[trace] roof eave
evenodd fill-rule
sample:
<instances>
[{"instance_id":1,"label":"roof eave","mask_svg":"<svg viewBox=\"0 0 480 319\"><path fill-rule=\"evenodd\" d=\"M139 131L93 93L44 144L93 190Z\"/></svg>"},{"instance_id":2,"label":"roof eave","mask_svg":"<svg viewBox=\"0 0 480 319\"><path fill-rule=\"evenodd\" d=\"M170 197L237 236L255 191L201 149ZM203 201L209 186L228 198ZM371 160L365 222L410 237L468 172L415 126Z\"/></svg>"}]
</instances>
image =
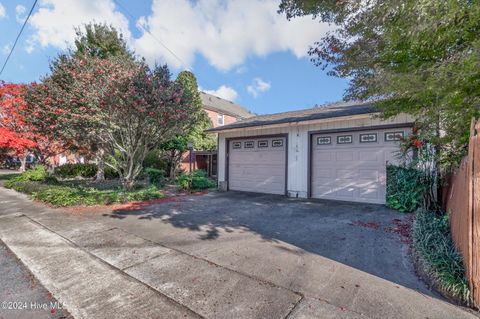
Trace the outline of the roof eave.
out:
<instances>
[{"instance_id":1,"label":"roof eave","mask_svg":"<svg viewBox=\"0 0 480 319\"><path fill-rule=\"evenodd\" d=\"M232 127L224 126L210 129L205 131L209 133L214 133L229 132L248 129L262 129L267 128L286 127L296 125L307 125L320 123L340 121L352 119L369 118L376 116L381 114L381 112L375 112L371 113L367 113L352 115L341 116L325 118L304 120L292 121L281 123L274 123L268 124L268 123L253 125L237 127Z\"/></svg>"}]
</instances>

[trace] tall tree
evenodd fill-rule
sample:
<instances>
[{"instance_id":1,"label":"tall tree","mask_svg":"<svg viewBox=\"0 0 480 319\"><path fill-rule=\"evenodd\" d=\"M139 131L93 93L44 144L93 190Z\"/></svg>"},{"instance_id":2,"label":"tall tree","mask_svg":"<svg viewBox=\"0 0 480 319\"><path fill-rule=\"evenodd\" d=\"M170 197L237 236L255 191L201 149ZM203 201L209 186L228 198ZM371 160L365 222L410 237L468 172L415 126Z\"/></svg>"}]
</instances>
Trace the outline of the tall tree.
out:
<instances>
[{"instance_id":1,"label":"tall tree","mask_svg":"<svg viewBox=\"0 0 480 319\"><path fill-rule=\"evenodd\" d=\"M134 52L129 50L126 42L122 34L118 32L115 28L106 24L90 23L83 26L84 28L77 28L76 31L75 48L69 54L81 59L88 57L104 59L114 58L121 59L125 59L129 61L135 61ZM105 151L101 145L97 145L91 149L95 149L95 156L98 168L97 171L96 180L99 181L104 180L104 153Z\"/></svg>"},{"instance_id":2,"label":"tall tree","mask_svg":"<svg viewBox=\"0 0 480 319\"><path fill-rule=\"evenodd\" d=\"M106 117L115 123L109 127L107 138L105 142L108 146L109 154L114 160L112 166L119 174L127 188L132 187L135 179L142 170L145 156L159 144L178 135L182 135L196 119L196 106L191 103L190 94L180 83L171 80L171 75L167 66L156 66L153 70L143 63L139 63L132 78L128 80L118 87L116 93L108 96L106 103Z\"/></svg>"},{"instance_id":3,"label":"tall tree","mask_svg":"<svg viewBox=\"0 0 480 319\"><path fill-rule=\"evenodd\" d=\"M176 81L183 89L188 102L192 106L191 123L182 135L177 135L169 141L161 144L160 148L164 151L163 156L166 160L168 165L170 178L174 178L183 157L188 149L187 146L188 141L192 141L195 149L206 150L213 150L216 146L215 138L204 131L211 128L211 122L203 107L195 75L189 71L181 71L177 77Z\"/></svg>"},{"instance_id":4,"label":"tall tree","mask_svg":"<svg viewBox=\"0 0 480 319\"><path fill-rule=\"evenodd\" d=\"M124 57L128 59L133 59L134 53L129 50L125 40L124 39L122 34L118 32L115 28L106 24L91 23L84 25L84 29L80 28L76 28L75 48L72 53L78 57L82 57L86 55L103 59L113 57Z\"/></svg>"},{"instance_id":5,"label":"tall tree","mask_svg":"<svg viewBox=\"0 0 480 319\"><path fill-rule=\"evenodd\" d=\"M28 104L32 107L26 115L30 123L39 130L54 132L60 138L74 141L80 147L102 151L101 157L107 156L111 160L106 163L118 172L124 187L131 188L142 168L142 164L147 153L160 143L184 132L193 121L194 107L189 103L190 99L180 84L170 79L170 72L166 66L156 67L152 70L143 62L134 62L123 58L113 57L104 59L96 57L87 56L80 58L73 56L57 60L52 75L44 79L41 85L32 87L27 95Z\"/></svg>"},{"instance_id":6,"label":"tall tree","mask_svg":"<svg viewBox=\"0 0 480 319\"><path fill-rule=\"evenodd\" d=\"M480 114L480 21L480 2L468 0L371 0L363 1L349 0L345 1L325 0L282 0L279 11L285 13L288 19L309 14L323 22L332 23L332 31L313 45L309 52L315 64L328 69L330 75L349 78L351 83L344 98L374 101L384 112L385 118L404 112L412 114L421 120L424 131L428 133L428 141L438 148L437 159L447 167L456 164L465 155L470 118Z\"/></svg>"}]
</instances>

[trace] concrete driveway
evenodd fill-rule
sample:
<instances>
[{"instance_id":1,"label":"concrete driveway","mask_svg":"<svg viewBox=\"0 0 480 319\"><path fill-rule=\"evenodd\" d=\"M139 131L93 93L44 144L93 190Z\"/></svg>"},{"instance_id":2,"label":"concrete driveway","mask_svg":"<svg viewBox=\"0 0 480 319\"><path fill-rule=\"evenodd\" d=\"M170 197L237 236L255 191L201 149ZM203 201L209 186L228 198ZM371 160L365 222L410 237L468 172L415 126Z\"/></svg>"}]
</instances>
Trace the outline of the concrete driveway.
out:
<instances>
[{"instance_id":1,"label":"concrete driveway","mask_svg":"<svg viewBox=\"0 0 480 319\"><path fill-rule=\"evenodd\" d=\"M331 318L352 317L352 313L373 318L449 318L466 316L429 289L415 274L408 252L408 239L401 235L401 230L410 223L410 216L386 208L385 206L331 201L292 199L281 196L236 192L228 192L189 197L169 202L116 210L102 214L109 224L166 246L171 247L236 271L299 293L304 296L292 312L292 318L299 311L298 317L331 317L320 311L325 303L334 307Z\"/></svg>"},{"instance_id":2,"label":"concrete driveway","mask_svg":"<svg viewBox=\"0 0 480 319\"><path fill-rule=\"evenodd\" d=\"M77 265L81 268L88 256L72 251L77 247L110 265L122 274L116 276L120 282L125 274L167 298L160 303L175 313L181 312L190 317L195 314L209 318L241 317L250 318L476 318L472 312L449 303L428 289L415 275L408 253L408 237L402 236L409 223L408 216L376 205L290 199L280 196L228 192L166 199L150 205L133 205L126 207L72 209L68 210L52 209L30 202L22 196L3 190L0 194L5 224L3 231L0 222L0 234L14 246L17 234L38 232L49 245L64 245L78 260ZM35 261L36 248L30 257L23 247L30 238L20 239L21 244L14 247L30 261ZM10 219L11 214L21 212L34 222L20 227L19 219ZM92 261L88 261L102 272L101 280L112 281L107 268ZM57 239L50 239L54 234L68 240L68 245ZM56 263L56 271L62 271L65 267ZM60 248L57 252L57 258L63 257ZM72 288L72 283L66 280L65 285ZM124 285L126 290L136 282ZM48 280L54 289L57 283ZM36 274L42 275L42 266ZM67 272L64 278L73 278ZM37 230L39 224L46 229ZM38 262L51 259L43 257Z\"/></svg>"}]
</instances>

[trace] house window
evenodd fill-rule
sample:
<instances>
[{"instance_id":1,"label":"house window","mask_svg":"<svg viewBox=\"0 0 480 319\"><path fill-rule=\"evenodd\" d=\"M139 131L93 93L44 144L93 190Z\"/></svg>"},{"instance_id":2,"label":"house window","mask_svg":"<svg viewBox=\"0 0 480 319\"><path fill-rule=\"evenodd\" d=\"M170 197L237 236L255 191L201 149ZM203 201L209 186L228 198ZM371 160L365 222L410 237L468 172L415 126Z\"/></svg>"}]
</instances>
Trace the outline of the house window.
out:
<instances>
[{"instance_id":1,"label":"house window","mask_svg":"<svg viewBox=\"0 0 480 319\"><path fill-rule=\"evenodd\" d=\"M223 126L224 124L224 114L218 114L218 125Z\"/></svg>"},{"instance_id":2,"label":"house window","mask_svg":"<svg viewBox=\"0 0 480 319\"><path fill-rule=\"evenodd\" d=\"M329 136L321 136L323 137L318 137L317 140L317 145L327 145L331 144L331 137Z\"/></svg>"},{"instance_id":3,"label":"house window","mask_svg":"<svg viewBox=\"0 0 480 319\"><path fill-rule=\"evenodd\" d=\"M267 148L268 146L268 141L266 140L261 140L260 142L259 140L257 144L258 148Z\"/></svg>"},{"instance_id":4,"label":"house window","mask_svg":"<svg viewBox=\"0 0 480 319\"><path fill-rule=\"evenodd\" d=\"M233 146L232 144L233 149L241 149L241 142L233 142Z\"/></svg>"},{"instance_id":5,"label":"house window","mask_svg":"<svg viewBox=\"0 0 480 319\"><path fill-rule=\"evenodd\" d=\"M352 135L339 135L341 136L337 136L337 144L348 144L352 143L353 139L352 140Z\"/></svg>"},{"instance_id":6,"label":"house window","mask_svg":"<svg viewBox=\"0 0 480 319\"><path fill-rule=\"evenodd\" d=\"M400 141L404 136L404 132L402 131L399 131L395 132L386 132L385 135L385 141Z\"/></svg>"},{"instance_id":7,"label":"house window","mask_svg":"<svg viewBox=\"0 0 480 319\"><path fill-rule=\"evenodd\" d=\"M369 133L367 134L361 134L359 135L359 139L360 143L366 143L377 142L377 134L375 133Z\"/></svg>"},{"instance_id":8,"label":"house window","mask_svg":"<svg viewBox=\"0 0 480 319\"><path fill-rule=\"evenodd\" d=\"M254 148L254 142L252 141L245 141L244 144L244 148Z\"/></svg>"}]
</instances>

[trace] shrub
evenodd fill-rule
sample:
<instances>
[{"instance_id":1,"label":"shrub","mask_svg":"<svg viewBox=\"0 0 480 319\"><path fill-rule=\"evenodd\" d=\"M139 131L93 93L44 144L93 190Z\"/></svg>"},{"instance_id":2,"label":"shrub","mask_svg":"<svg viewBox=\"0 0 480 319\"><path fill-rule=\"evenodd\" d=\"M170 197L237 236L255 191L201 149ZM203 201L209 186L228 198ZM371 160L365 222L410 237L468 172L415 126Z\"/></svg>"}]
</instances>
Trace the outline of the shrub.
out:
<instances>
[{"instance_id":1,"label":"shrub","mask_svg":"<svg viewBox=\"0 0 480 319\"><path fill-rule=\"evenodd\" d=\"M58 167L54 169L54 175L63 178L74 178L76 177L91 178L95 177L97 172L97 165L93 163L78 163L76 164L65 164ZM104 174L106 179L118 178L118 174L115 170L110 167L106 166L104 170Z\"/></svg>"},{"instance_id":2,"label":"shrub","mask_svg":"<svg viewBox=\"0 0 480 319\"><path fill-rule=\"evenodd\" d=\"M55 168L54 173L57 176L64 178L72 178L80 176L86 178L90 178L95 176L97 169L96 164L92 164L88 163L85 164L81 163L75 164L65 164Z\"/></svg>"},{"instance_id":3,"label":"shrub","mask_svg":"<svg viewBox=\"0 0 480 319\"><path fill-rule=\"evenodd\" d=\"M149 179L149 182L153 185L157 186L158 187L164 186L165 182L165 172L162 170L150 167L149 167L145 169L144 170Z\"/></svg>"},{"instance_id":4,"label":"shrub","mask_svg":"<svg viewBox=\"0 0 480 319\"><path fill-rule=\"evenodd\" d=\"M151 150L153 151L148 152L144 160L143 166L146 168L155 168L160 170L167 171L166 170L168 166L167 162L165 160L161 159L161 153L162 151L158 149Z\"/></svg>"},{"instance_id":5,"label":"shrub","mask_svg":"<svg viewBox=\"0 0 480 319\"><path fill-rule=\"evenodd\" d=\"M429 185L426 185L423 172L414 168L402 167L404 166L387 165L387 184L386 205L391 208L404 212L412 212L421 206L424 193L428 190Z\"/></svg>"},{"instance_id":6,"label":"shrub","mask_svg":"<svg viewBox=\"0 0 480 319\"><path fill-rule=\"evenodd\" d=\"M155 187L150 187L148 188L142 189L137 191L126 193L126 200L129 201L142 201L161 198L165 195L161 192Z\"/></svg>"},{"instance_id":7,"label":"shrub","mask_svg":"<svg viewBox=\"0 0 480 319\"><path fill-rule=\"evenodd\" d=\"M465 271L462 258L456 249L451 236L447 213L439 218L434 213L423 211L418 211L413 227L413 245L416 251L420 256L422 260L423 271L434 280L440 290L454 298L463 302L468 305L470 302L470 292L467 280L465 276Z\"/></svg>"},{"instance_id":8,"label":"shrub","mask_svg":"<svg viewBox=\"0 0 480 319\"><path fill-rule=\"evenodd\" d=\"M200 190L216 187L216 182L208 178L206 172L202 170L197 170L191 173L182 173L177 176L176 182L178 186L182 189L187 190Z\"/></svg>"},{"instance_id":9,"label":"shrub","mask_svg":"<svg viewBox=\"0 0 480 319\"><path fill-rule=\"evenodd\" d=\"M44 181L48 178L48 174L45 169L44 166L40 165L35 168L31 170L28 170L21 174L16 176L9 179L5 182L5 187L9 188L13 188L13 185L18 182L40 182Z\"/></svg>"},{"instance_id":10,"label":"shrub","mask_svg":"<svg viewBox=\"0 0 480 319\"><path fill-rule=\"evenodd\" d=\"M108 166L105 166L104 171L104 175L106 179L111 179L118 178L119 176L118 172L116 171L112 168Z\"/></svg>"},{"instance_id":11,"label":"shrub","mask_svg":"<svg viewBox=\"0 0 480 319\"><path fill-rule=\"evenodd\" d=\"M208 178L207 173L203 170L197 170L192 173L192 189L196 190L199 189L203 189L212 188L216 186L216 183L212 180Z\"/></svg>"},{"instance_id":12,"label":"shrub","mask_svg":"<svg viewBox=\"0 0 480 319\"><path fill-rule=\"evenodd\" d=\"M41 186L33 192L31 194L34 199L42 201L58 207L62 206L93 205L106 205L114 203L122 203L130 201L142 201L161 198L165 195L155 187L152 187L134 191L127 191L119 189L115 190L100 190L92 188L85 189L62 186L51 186L49 187Z\"/></svg>"}]
</instances>

